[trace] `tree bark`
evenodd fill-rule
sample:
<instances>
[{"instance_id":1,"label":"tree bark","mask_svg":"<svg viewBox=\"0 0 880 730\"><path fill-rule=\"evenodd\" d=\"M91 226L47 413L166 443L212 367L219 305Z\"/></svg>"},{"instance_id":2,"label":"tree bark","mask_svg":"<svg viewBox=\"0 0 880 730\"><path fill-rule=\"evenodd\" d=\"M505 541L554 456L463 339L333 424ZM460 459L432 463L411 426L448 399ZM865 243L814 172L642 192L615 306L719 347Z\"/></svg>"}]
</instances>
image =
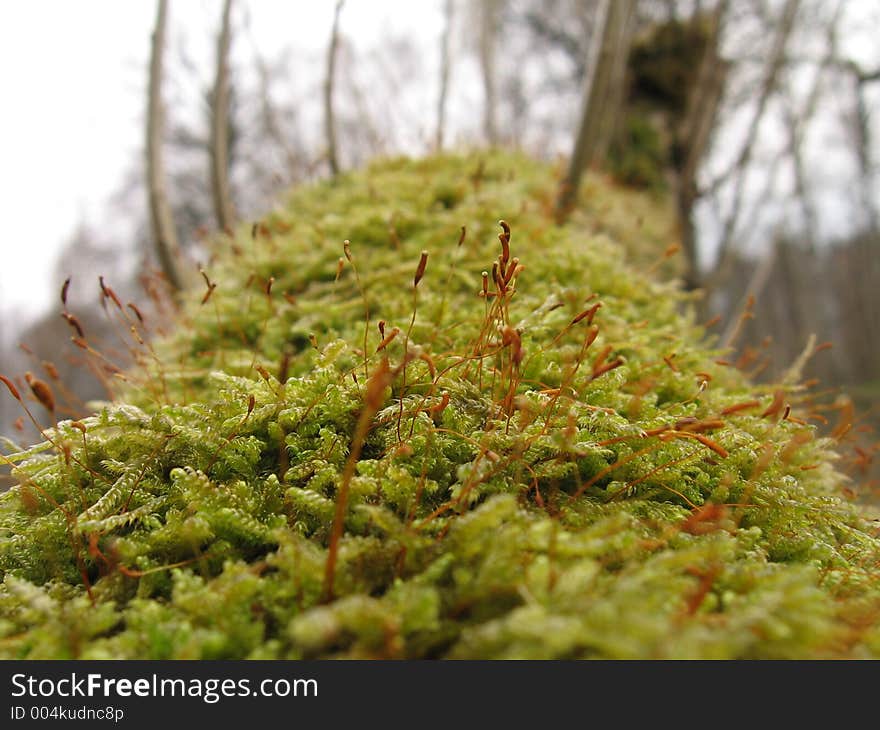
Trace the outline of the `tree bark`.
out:
<instances>
[{"instance_id":1,"label":"tree bark","mask_svg":"<svg viewBox=\"0 0 880 730\"><path fill-rule=\"evenodd\" d=\"M484 134L486 141L490 146L498 144L497 113L497 101L495 71L495 39L497 28L499 4L499 0L481 0L479 8L479 56L482 80L484 91L484 111L483 122Z\"/></svg>"},{"instance_id":2,"label":"tree bark","mask_svg":"<svg viewBox=\"0 0 880 730\"><path fill-rule=\"evenodd\" d=\"M699 286L700 276L695 226L693 220L693 211L699 196L697 178L699 167L707 152L723 94L728 67L720 55L721 32L729 1L721 0L710 17L706 31L706 41L695 84L689 92L686 111L676 132L676 144L681 154L681 161L676 180L676 201L681 243L687 266L684 276L685 288L692 290Z\"/></svg>"},{"instance_id":3,"label":"tree bark","mask_svg":"<svg viewBox=\"0 0 880 730\"><path fill-rule=\"evenodd\" d=\"M158 0L157 15L152 41L148 95L146 139L146 171L151 225L157 253L162 270L173 288L178 291L185 287L186 278L183 272L180 247L166 190L166 182L161 149L164 118L161 95L162 71L162 59L164 48L167 11L167 0Z\"/></svg>"},{"instance_id":4,"label":"tree bark","mask_svg":"<svg viewBox=\"0 0 880 730\"><path fill-rule=\"evenodd\" d=\"M859 191L864 209L867 217L865 224L869 230L874 231L880 230L880 218L874 202L874 187L872 173L872 165L870 151L872 147L871 130L869 122L870 114L865 95L864 85L868 82L876 80L875 75L863 75L857 77L854 91L855 99L855 109L853 115L853 143L855 156L859 167Z\"/></svg>"},{"instance_id":5,"label":"tree bark","mask_svg":"<svg viewBox=\"0 0 880 730\"><path fill-rule=\"evenodd\" d=\"M327 160L331 175L335 177L339 174L340 168L338 159L333 100L333 96L336 60L339 42L339 21L342 8L345 0L337 0L334 13L334 17L327 57L327 67L324 91L325 130L327 149Z\"/></svg>"},{"instance_id":6,"label":"tree bark","mask_svg":"<svg viewBox=\"0 0 880 730\"><path fill-rule=\"evenodd\" d=\"M448 91L451 61L450 56L451 34L454 9L453 0L446 0L444 7L445 26L441 40L440 79L437 110L437 124L435 138L435 150L439 152L443 147L447 97Z\"/></svg>"},{"instance_id":7,"label":"tree bark","mask_svg":"<svg viewBox=\"0 0 880 730\"><path fill-rule=\"evenodd\" d=\"M602 36L591 44L591 49L598 48L598 57L588 65L589 78L586 85L580 123L566 176L561 184L556 206L556 219L560 224L565 221L576 198L583 172L595 162L605 156L611 136L608 132L618 118L623 97L623 86L630 47L632 24L636 0L605 0L602 7L604 21L597 24Z\"/></svg>"},{"instance_id":8,"label":"tree bark","mask_svg":"<svg viewBox=\"0 0 880 730\"><path fill-rule=\"evenodd\" d=\"M234 216L229 183L229 77L228 60L230 45L230 17L232 0L225 0L223 10L221 30L217 41L217 59L216 76L212 99L210 154L210 171L213 202L217 224L221 230L231 231L234 223Z\"/></svg>"},{"instance_id":9,"label":"tree bark","mask_svg":"<svg viewBox=\"0 0 880 730\"><path fill-rule=\"evenodd\" d=\"M603 161L613 139L624 106L627 90L628 59L634 25L635 0L612 0L611 5L620 5L612 11L618 15L608 18L612 25L605 30L607 34L600 49L601 61L606 66L600 66L606 91L600 103L604 110L597 110L599 114L596 120L595 141L591 162ZM607 74L607 82L603 77ZM630 8L626 7L628 1Z\"/></svg>"}]
</instances>

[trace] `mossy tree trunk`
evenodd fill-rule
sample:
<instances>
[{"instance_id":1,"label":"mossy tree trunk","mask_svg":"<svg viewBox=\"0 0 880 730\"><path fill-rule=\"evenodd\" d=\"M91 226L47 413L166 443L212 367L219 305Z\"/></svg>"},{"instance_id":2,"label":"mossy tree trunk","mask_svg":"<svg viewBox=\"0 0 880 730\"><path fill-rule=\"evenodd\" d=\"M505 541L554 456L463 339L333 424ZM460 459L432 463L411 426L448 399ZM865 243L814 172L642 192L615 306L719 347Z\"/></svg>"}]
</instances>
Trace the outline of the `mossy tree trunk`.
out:
<instances>
[{"instance_id":1,"label":"mossy tree trunk","mask_svg":"<svg viewBox=\"0 0 880 730\"><path fill-rule=\"evenodd\" d=\"M556 208L556 218L559 223L564 222L576 198L583 172L595 162L603 158L611 139L611 132L619 115L624 96L624 84L631 40L633 17L636 0L610 0L603 4L604 23L600 23L601 37L598 42L598 54L584 94L581 118L567 173L560 187Z\"/></svg>"}]
</instances>

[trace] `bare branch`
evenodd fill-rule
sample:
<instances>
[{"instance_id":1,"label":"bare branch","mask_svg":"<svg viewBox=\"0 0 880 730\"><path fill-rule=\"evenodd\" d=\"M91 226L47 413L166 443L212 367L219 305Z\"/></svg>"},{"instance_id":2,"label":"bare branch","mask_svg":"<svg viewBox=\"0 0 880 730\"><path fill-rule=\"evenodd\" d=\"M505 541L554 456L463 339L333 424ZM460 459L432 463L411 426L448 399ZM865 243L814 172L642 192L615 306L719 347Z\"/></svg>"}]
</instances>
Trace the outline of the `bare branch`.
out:
<instances>
[{"instance_id":1,"label":"bare branch","mask_svg":"<svg viewBox=\"0 0 880 730\"><path fill-rule=\"evenodd\" d=\"M745 311L750 300L757 300L766 285L775 264L778 245L774 244L770 246L753 271L739 303L730 310L735 313ZM730 346L741 323L739 317L731 317L720 339L724 347Z\"/></svg>"},{"instance_id":2,"label":"bare branch","mask_svg":"<svg viewBox=\"0 0 880 730\"><path fill-rule=\"evenodd\" d=\"M849 61L847 64L855 75L859 83L862 84L873 82L880 81L880 68L868 71L861 69L855 62Z\"/></svg>"},{"instance_id":3,"label":"bare branch","mask_svg":"<svg viewBox=\"0 0 880 730\"><path fill-rule=\"evenodd\" d=\"M745 185L744 171L751 162L758 133L770 99L777 88L780 72L784 63L787 44L794 26L801 0L786 0L775 36L764 79L761 86L756 106L739 155L734 165L737 175L730 212L724 223L719 244L719 261L716 267L716 275L723 277L732 262L731 257L731 242L740 217Z\"/></svg>"},{"instance_id":4,"label":"bare branch","mask_svg":"<svg viewBox=\"0 0 880 730\"><path fill-rule=\"evenodd\" d=\"M271 95L271 73L264 59L257 54L256 62L260 82L261 104L261 115L264 129L269 136L281 149L284 155L287 174L290 179L295 179L302 171L306 164L301 158L300 153L293 147L284 131Z\"/></svg>"},{"instance_id":5,"label":"bare branch","mask_svg":"<svg viewBox=\"0 0 880 730\"><path fill-rule=\"evenodd\" d=\"M790 104L784 105L784 113L788 130L788 140L787 149L792 159L797 197L800 203L805 223L804 229L807 239L813 244L817 229L817 214L811 202L808 191L808 178L804 163L803 144L807 129L818 109L824 79L832 65L838 50L838 30L844 7L843 0L838 0L836 7L827 28L827 51L818 68L811 88L800 114L795 114Z\"/></svg>"}]
</instances>

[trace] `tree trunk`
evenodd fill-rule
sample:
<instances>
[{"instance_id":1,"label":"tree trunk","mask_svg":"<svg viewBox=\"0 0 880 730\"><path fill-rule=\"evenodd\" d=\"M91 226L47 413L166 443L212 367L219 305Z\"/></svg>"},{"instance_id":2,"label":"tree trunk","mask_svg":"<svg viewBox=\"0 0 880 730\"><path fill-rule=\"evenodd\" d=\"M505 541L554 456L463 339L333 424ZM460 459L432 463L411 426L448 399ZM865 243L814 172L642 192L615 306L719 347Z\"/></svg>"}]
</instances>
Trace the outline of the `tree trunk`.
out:
<instances>
[{"instance_id":1,"label":"tree trunk","mask_svg":"<svg viewBox=\"0 0 880 730\"><path fill-rule=\"evenodd\" d=\"M869 106L866 100L864 86L866 82L876 80L876 76L867 76L858 79L855 90L856 107L853 117L854 146L860 174L859 179L859 190L862 202L867 218L865 223L869 231L876 231L880 228L878 212L874 202L875 198L870 151L872 147Z\"/></svg>"},{"instance_id":2,"label":"tree trunk","mask_svg":"<svg viewBox=\"0 0 880 730\"><path fill-rule=\"evenodd\" d=\"M481 0L479 7L479 56L484 94L484 115L483 120L484 134L486 141L490 146L498 143L497 117L497 103L495 73L495 40L497 29L499 10L499 0Z\"/></svg>"},{"instance_id":3,"label":"tree trunk","mask_svg":"<svg viewBox=\"0 0 880 730\"><path fill-rule=\"evenodd\" d=\"M437 124L435 138L435 150L439 152L443 148L446 108L451 62L450 56L451 34L454 8L452 0L446 0L444 8L445 25L441 41L440 81L437 110Z\"/></svg>"},{"instance_id":4,"label":"tree trunk","mask_svg":"<svg viewBox=\"0 0 880 730\"><path fill-rule=\"evenodd\" d=\"M212 194L217 224L221 230L232 231L234 216L230 193L228 148L229 142L229 77L228 60L230 44L230 15L232 0L225 0L223 9L222 24L217 45L217 58L216 77L212 100L210 155L210 167Z\"/></svg>"},{"instance_id":5,"label":"tree trunk","mask_svg":"<svg viewBox=\"0 0 880 730\"><path fill-rule=\"evenodd\" d=\"M584 93L581 119L567 173L560 187L556 208L557 222L561 224L565 221L576 198L583 172L595 162L603 158L611 138L610 131L618 118L623 98L627 62L629 54L634 10L637 0L605 0L602 7L604 21L597 24L602 36L591 44L591 49L598 48L598 56L594 63L587 64L589 77Z\"/></svg>"},{"instance_id":6,"label":"tree trunk","mask_svg":"<svg viewBox=\"0 0 880 730\"><path fill-rule=\"evenodd\" d=\"M334 13L334 17L327 57L327 65L326 78L324 87L325 129L327 149L327 159L331 175L336 178L340 170L338 159L334 112L333 97L335 70L339 39L339 21L342 8L345 0L337 0Z\"/></svg>"},{"instance_id":7,"label":"tree trunk","mask_svg":"<svg viewBox=\"0 0 880 730\"><path fill-rule=\"evenodd\" d=\"M628 59L634 25L633 18L636 0L629 0L630 8L626 8L627 1L612 0L611 5L621 5L608 13L619 13L616 17L607 18L612 24L606 31L607 35L603 40L600 50L603 65L598 69L603 75L603 84L607 90L602 98L596 121L594 149L591 161L600 162L604 159L614 137L624 107L627 90ZM607 82L604 76L607 72Z\"/></svg>"},{"instance_id":8,"label":"tree trunk","mask_svg":"<svg viewBox=\"0 0 880 730\"><path fill-rule=\"evenodd\" d=\"M161 97L162 68L167 10L167 0L159 0L155 28L152 38L148 99L146 139L146 171L151 225L157 254L162 269L172 287L178 291L184 288L187 281L182 268L180 248L167 195L164 169L161 149L163 129L163 109Z\"/></svg>"},{"instance_id":9,"label":"tree trunk","mask_svg":"<svg viewBox=\"0 0 880 730\"><path fill-rule=\"evenodd\" d=\"M728 0L721 0L709 20L703 54L694 86L689 92L685 114L676 132L676 144L680 152L681 160L676 182L676 201L681 244L686 260L687 269L684 276L685 288L692 290L698 288L700 279L696 235L692 212L699 197L697 181L699 166L707 152L725 87L728 65L720 56L721 31L725 15L729 4Z\"/></svg>"}]
</instances>

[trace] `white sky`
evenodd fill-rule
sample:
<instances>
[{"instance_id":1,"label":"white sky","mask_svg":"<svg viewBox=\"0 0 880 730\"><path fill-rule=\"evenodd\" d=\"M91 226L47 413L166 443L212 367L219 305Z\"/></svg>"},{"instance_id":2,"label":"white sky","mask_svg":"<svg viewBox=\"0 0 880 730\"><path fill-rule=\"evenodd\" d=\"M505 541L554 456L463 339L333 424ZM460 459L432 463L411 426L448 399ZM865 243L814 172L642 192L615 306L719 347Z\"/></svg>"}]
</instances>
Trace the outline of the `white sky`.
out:
<instances>
[{"instance_id":1,"label":"white sky","mask_svg":"<svg viewBox=\"0 0 880 730\"><path fill-rule=\"evenodd\" d=\"M105 196L118 184L121 164L137 151L138 94L147 46L152 4L148 2L114 2L105 0L73 3L36 1L0 3L0 79L5 103L0 123L0 218L2 225L0 276L0 310L29 309L32 302L45 300L55 254L82 215L96 214Z\"/></svg>"},{"instance_id":2,"label":"white sky","mask_svg":"<svg viewBox=\"0 0 880 730\"><path fill-rule=\"evenodd\" d=\"M124 170L141 153L147 65L156 5L153 0L0 0L0 85L4 100L0 131L0 312L29 316L38 312L52 298L54 258L80 221L106 221L108 198L120 185ZM331 26L334 0L249 0L252 31L267 58L289 43L307 51L325 48ZM436 25L437 3L432 0L348 0L342 18L343 30L356 37L375 38L382 32ZM185 33L188 48L199 62L213 52L212 33L216 32L221 6L220 0L177 0L169 3L169 36Z\"/></svg>"}]
</instances>

